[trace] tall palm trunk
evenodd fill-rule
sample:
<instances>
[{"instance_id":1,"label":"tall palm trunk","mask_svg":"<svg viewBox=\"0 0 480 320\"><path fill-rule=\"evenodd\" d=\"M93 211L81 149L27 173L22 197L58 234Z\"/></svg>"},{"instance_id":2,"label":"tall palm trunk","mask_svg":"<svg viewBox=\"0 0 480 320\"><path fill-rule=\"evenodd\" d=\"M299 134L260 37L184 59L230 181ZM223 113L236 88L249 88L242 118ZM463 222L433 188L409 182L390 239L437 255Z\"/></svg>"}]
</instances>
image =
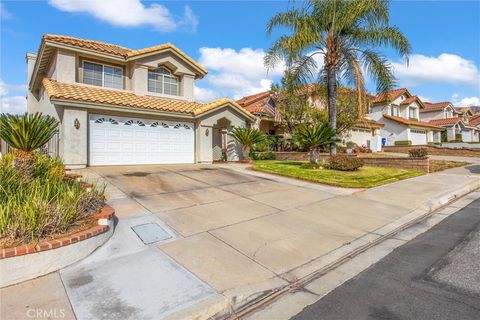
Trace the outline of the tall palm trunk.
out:
<instances>
[{"instance_id":1,"label":"tall palm trunk","mask_svg":"<svg viewBox=\"0 0 480 320\"><path fill-rule=\"evenodd\" d=\"M329 122L333 129L337 130L337 119L336 96L337 92L336 81L336 71L334 66L329 66L327 70L327 88L328 106L328 110ZM332 142L330 150L330 156L336 156L336 142Z\"/></svg>"}]
</instances>

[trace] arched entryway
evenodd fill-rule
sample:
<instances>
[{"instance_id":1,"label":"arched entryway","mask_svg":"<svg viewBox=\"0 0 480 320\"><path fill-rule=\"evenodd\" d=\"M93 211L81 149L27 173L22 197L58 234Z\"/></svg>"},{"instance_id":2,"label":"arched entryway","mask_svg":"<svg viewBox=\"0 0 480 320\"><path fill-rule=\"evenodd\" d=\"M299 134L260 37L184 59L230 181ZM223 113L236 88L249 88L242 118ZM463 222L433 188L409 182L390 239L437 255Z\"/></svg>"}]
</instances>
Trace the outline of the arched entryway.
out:
<instances>
[{"instance_id":1,"label":"arched entryway","mask_svg":"<svg viewBox=\"0 0 480 320\"><path fill-rule=\"evenodd\" d=\"M212 155L214 161L227 161L238 160L238 148L237 144L233 138L228 134L233 128L231 121L224 117L220 119L213 125L212 130Z\"/></svg>"}]
</instances>

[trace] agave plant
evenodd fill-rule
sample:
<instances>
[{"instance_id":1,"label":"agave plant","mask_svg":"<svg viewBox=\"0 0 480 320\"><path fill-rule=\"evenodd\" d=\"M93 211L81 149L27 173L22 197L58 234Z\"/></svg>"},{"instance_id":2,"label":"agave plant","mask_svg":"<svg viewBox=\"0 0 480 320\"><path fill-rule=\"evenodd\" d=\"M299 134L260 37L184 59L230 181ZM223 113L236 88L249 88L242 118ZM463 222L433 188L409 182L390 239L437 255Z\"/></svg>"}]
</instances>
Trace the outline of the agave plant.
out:
<instances>
[{"instance_id":1,"label":"agave plant","mask_svg":"<svg viewBox=\"0 0 480 320\"><path fill-rule=\"evenodd\" d=\"M266 140L265 134L261 131L257 129L241 128L235 128L230 132L230 136L242 145L243 157L245 159L250 159L249 154L252 147L256 144L262 142Z\"/></svg>"},{"instance_id":2,"label":"agave plant","mask_svg":"<svg viewBox=\"0 0 480 320\"><path fill-rule=\"evenodd\" d=\"M14 165L17 170L24 173L28 176L32 169L34 151L42 147L57 133L59 123L55 118L37 112L34 114L14 115L10 114L0 114L0 137L14 149Z\"/></svg>"},{"instance_id":3,"label":"agave plant","mask_svg":"<svg viewBox=\"0 0 480 320\"><path fill-rule=\"evenodd\" d=\"M331 144L337 141L335 129L328 123L318 123L313 125L311 124L302 124L297 127L294 132L293 138L303 146L309 149L311 163L318 163L320 151L320 147L322 146Z\"/></svg>"}]
</instances>

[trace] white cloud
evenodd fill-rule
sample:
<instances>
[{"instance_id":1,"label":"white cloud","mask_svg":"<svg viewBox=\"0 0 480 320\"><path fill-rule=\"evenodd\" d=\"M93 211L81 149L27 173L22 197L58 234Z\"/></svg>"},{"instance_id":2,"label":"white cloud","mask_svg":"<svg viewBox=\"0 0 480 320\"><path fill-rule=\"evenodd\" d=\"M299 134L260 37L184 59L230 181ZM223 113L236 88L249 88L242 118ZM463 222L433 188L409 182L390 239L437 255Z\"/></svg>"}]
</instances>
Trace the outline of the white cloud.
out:
<instances>
[{"instance_id":1,"label":"white cloud","mask_svg":"<svg viewBox=\"0 0 480 320\"><path fill-rule=\"evenodd\" d=\"M261 49L243 48L238 51L230 48L212 48L202 47L200 51L199 63L206 67L210 72L202 82L209 85L210 94L215 97L224 96L230 97L234 99L238 99L244 96L268 90L271 86L272 80L283 74L284 66L280 66L277 68L268 72L263 63L265 52ZM203 91L199 90L196 94L196 98L205 97L207 93L204 88Z\"/></svg>"},{"instance_id":2,"label":"white cloud","mask_svg":"<svg viewBox=\"0 0 480 320\"><path fill-rule=\"evenodd\" d=\"M430 102L433 100L429 97L423 96L422 95L418 95L418 98L423 102Z\"/></svg>"},{"instance_id":3,"label":"white cloud","mask_svg":"<svg viewBox=\"0 0 480 320\"><path fill-rule=\"evenodd\" d=\"M219 98L219 93L211 89L199 87L195 85L194 88L194 94L195 98L197 101L206 102Z\"/></svg>"},{"instance_id":4,"label":"white cloud","mask_svg":"<svg viewBox=\"0 0 480 320\"><path fill-rule=\"evenodd\" d=\"M24 85L15 86L5 84L0 78L0 113L4 113L19 114L27 112L27 102L25 96L16 95L12 96L8 96L9 89L20 90L24 89Z\"/></svg>"},{"instance_id":5,"label":"white cloud","mask_svg":"<svg viewBox=\"0 0 480 320\"><path fill-rule=\"evenodd\" d=\"M198 24L198 20L189 6L184 6L183 17L175 17L166 6L155 3L146 6L139 0L48 0L49 4L62 11L73 13L87 13L101 20L116 26L129 27L144 25L150 25L161 31L166 32L183 28L195 31Z\"/></svg>"},{"instance_id":6,"label":"white cloud","mask_svg":"<svg viewBox=\"0 0 480 320\"><path fill-rule=\"evenodd\" d=\"M479 87L480 83L480 73L477 67L473 61L467 60L457 55L444 53L436 57L430 57L419 54L410 55L409 63L408 67L405 63L392 62L396 76L401 84L407 86L412 86L424 83L440 82L468 84Z\"/></svg>"},{"instance_id":7,"label":"white cloud","mask_svg":"<svg viewBox=\"0 0 480 320\"><path fill-rule=\"evenodd\" d=\"M480 97L463 97L463 99L460 95L456 94L453 94L452 97L452 101L454 105L459 107L472 106L480 106Z\"/></svg>"},{"instance_id":8,"label":"white cloud","mask_svg":"<svg viewBox=\"0 0 480 320\"><path fill-rule=\"evenodd\" d=\"M0 3L0 18L4 20L11 19L13 17L11 13L6 9L3 3Z\"/></svg>"}]
</instances>

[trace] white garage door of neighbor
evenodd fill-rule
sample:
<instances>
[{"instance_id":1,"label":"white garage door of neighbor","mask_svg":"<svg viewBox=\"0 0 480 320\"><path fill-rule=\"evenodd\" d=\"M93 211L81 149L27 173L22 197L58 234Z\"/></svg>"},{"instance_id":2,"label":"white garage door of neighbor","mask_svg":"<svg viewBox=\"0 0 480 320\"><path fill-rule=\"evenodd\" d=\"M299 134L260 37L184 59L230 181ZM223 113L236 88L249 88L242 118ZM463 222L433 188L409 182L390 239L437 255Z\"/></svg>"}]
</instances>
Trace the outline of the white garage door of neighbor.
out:
<instances>
[{"instance_id":1,"label":"white garage door of neighbor","mask_svg":"<svg viewBox=\"0 0 480 320\"><path fill-rule=\"evenodd\" d=\"M119 165L142 164L161 164L194 163L194 124L190 122L182 122L134 118L100 115L90 115L89 120L89 165Z\"/></svg>"},{"instance_id":2,"label":"white garage door of neighbor","mask_svg":"<svg viewBox=\"0 0 480 320\"><path fill-rule=\"evenodd\" d=\"M427 140L426 131L422 130L411 129L410 134L411 132L411 139L412 145L425 145L427 144Z\"/></svg>"},{"instance_id":3,"label":"white garage door of neighbor","mask_svg":"<svg viewBox=\"0 0 480 320\"><path fill-rule=\"evenodd\" d=\"M465 142L471 142L471 135L470 131L462 130L461 135L462 133L462 141Z\"/></svg>"},{"instance_id":4,"label":"white garage door of neighbor","mask_svg":"<svg viewBox=\"0 0 480 320\"><path fill-rule=\"evenodd\" d=\"M364 145L370 148L370 144L372 139L372 133L371 129L352 129L351 132L351 141L358 145L358 146L362 146Z\"/></svg>"}]
</instances>

